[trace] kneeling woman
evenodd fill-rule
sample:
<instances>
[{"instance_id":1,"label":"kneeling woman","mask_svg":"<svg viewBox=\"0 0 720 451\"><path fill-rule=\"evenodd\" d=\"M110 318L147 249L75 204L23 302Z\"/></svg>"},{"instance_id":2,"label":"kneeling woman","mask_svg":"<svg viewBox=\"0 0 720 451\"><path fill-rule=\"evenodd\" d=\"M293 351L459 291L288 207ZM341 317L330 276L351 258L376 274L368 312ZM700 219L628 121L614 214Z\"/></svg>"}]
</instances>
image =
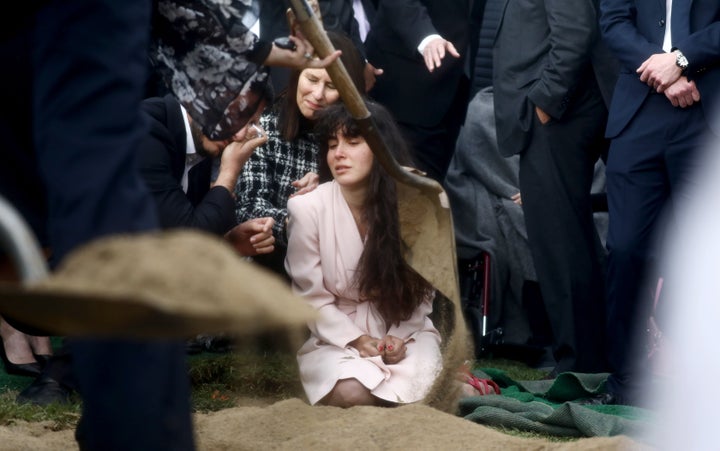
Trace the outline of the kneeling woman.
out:
<instances>
[{"instance_id":1,"label":"kneeling woman","mask_svg":"<svg viewBox=\"0 0 720 451\"><path fill-rule=\"evenodd\" d=\"M400 235L395 182L380 165L343 104L336 104L323 111L316 125L321 155L320 176L333 179L307 194L294 197L288 202L289 222L288 251L285 264L295 292L305 298L319 313L318 319L309 324L311 336L298 352L297 356L302 382L309 402L344 407L359 405L393 405L421 401L429 391L442 365L439 334L428 316L432 310L433 288L407 264L403 257L405 248ZM401 165L409 166L408 149L387 109L369 102L368 107L389 150Z\"/></svg>"}]
</instances>

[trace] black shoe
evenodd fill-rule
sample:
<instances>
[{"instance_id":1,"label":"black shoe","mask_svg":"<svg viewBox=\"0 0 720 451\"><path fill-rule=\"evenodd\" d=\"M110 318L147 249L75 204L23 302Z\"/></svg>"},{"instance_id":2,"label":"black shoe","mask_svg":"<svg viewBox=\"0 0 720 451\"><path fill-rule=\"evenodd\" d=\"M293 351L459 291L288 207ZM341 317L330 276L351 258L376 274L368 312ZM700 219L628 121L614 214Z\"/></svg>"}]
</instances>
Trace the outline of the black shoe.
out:
<instances>
[{"instance_id":1,"label":"black shoe","mask_svg":"<svg viewBox=\"0 0 720 451\"><path fill-rule=\"evenodd\" d=\"M52 354L34 354L33 352L34 357L40 366L42 368L46 367L45 366L48 362L53 356Z\"/></svg>"},{"instance_id":2,"label":"black shoe","mask_svg":"<svg viewBox=\"0 0 720 451\"><path fill-rule=\"evenodd\" d=\"M186 341L186 354L191 355L195 355L203 352L205 348L205 343L195 338Z\"/></svg>"},{"instance_id":3,"label":"black shoe","mask_svg":"<svg viewBox=\"0 0 720 451\"><path fill-rule=\"evenodd\" d=\"M225 335L197 335L196 337L186 341L186 353L190 355L198 354L202 352L219 353L228 353L234 350L234 343L232 337Z\"/></svg>"},{"instance_id":4,"label":"black shoe","mask_svg":"<svg viewBox=\"0 0 720 451\"><path fill-rule=\"evenodd\" d=\"M50 404L65 404L70 403L71 391L54 379L48 376L40 376L30 385L17 395L16 402L20 404L32 404L40 406L46 406Z\"/></svg>"},{"instance_id":5,"label":"black shoe","mask_svg":"<svg viewBox=\"0 0 720 451\"><path fill-rule=\"evenodd\" d=\"M581 405L622 405L626 404L622 398L622 397L612 393L601 393L575 402Z\"/></svg>"},{"instance_id":6,"label":"black shoe","mask_svg":"<svg viewBox=\"0 0 720 451\"><path fill-rule=\"evenodd\" d=\"M213 353L229 353L233 351L235 346L233 339L229 335L221 335L207 336L205 343L205 351Z\"/></svg>"},{"instance_id":7,"label":"black shoe","mask_svg":"<svg viewBox=\"0 0 720 451\"><path fill-rule=\"evenodd\" d=\"M9 361L5 351L4 344L0 341L0 358L2 359L6 373L10 375L15 375L37 377L41 372L42 367L38 362L34 362L22 364L17 364Z\"/></svg>"}]
</instances>

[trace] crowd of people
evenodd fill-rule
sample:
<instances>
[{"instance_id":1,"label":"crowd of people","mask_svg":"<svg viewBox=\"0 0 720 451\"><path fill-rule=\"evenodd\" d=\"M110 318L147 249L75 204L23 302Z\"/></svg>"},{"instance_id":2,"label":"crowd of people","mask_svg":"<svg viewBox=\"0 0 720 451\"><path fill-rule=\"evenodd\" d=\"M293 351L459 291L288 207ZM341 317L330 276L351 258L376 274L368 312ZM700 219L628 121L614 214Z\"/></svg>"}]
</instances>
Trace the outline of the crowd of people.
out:
<instances>
[{"instance_id":1,"label":"crowd of people","mask_svg":"<svg viewBox=\"0 0 720 451\"><path fill-rule=\"evenodd\" d=\"M605 392L584 402L596 404L639 404L644 381L641 339L654 297L646 293L663 274L657 272L658 244L702 160L702 143L720 131L714 119L720 84L720 5L713 1L585 0L564 4L535 0L318 0L315 4L336 52L321 58L276 2L138 0L129 2L76 0L29 5L2 32L0 54L17 68L2 89L7 104L0 118L7 140L0 177L0 193L21 211L45 248L52 268L77 246L106 235L186 226L223 236L241 255L275 271L320 314L297 356L302 382L309 402L336 406L405 404L422 400L442 366L440 334L431 320L434 289L406 263L393 180L374 157L325 68L339 57L379 127L379 133L395 159L448 187L454 219L472 232L472 246L459 234L460 254L494 252L493 264L505 280L493 279L521 298L527 281L536 283L549 327L553 377L564 372L610 372ZM81 449L194 449L184 342L84 338L67 340L54 354L46 333L0 317L1 354L7 372L35 378L17 400L41 405L67 401L74 390L83 398L83 412L76 436ZM592 217L596 206L590 191L598 161L606 166L608 233L601 237ZM480 184L491 200L476 201L475 190ZM475 178L481 166L494 168L482 181ZM272 43L280 35L289 35L291 46ZM510 251L482 248L486 242L499 243ZM468 155L467 146L482 146L483 151ZM488 187L494 176L506 179ZM505 295L496 288L495 303Z\"/></svg>"}]
</instances>

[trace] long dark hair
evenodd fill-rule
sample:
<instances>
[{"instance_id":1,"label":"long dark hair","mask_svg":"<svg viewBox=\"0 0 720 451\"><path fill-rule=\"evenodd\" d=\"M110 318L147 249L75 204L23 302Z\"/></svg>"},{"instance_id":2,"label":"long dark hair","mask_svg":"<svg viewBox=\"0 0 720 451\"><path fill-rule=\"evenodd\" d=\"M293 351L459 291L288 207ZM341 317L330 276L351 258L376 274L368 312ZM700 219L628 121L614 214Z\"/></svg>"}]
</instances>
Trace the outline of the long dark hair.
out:
<instances>
[{"instance_id":1,"label":"long dark hair","mask_svg":"<svg viewBox=\"0 0 720 451\"><path fill-rule=\"evenodd\" d=\"M432 286L407 264L404 257L408 248L401 239L398 211L396 182L384 169L375 157L369 178L368 191L364 207L364 219L368 226L368 234L362 255L359 261L355 281L362 297L374 303L389 324L397 324L401 321L409 319L414 311L430 293ZM360 137L360 129L344 105L340 103L328 107L318 114L315 126L320 148L320 167L321 179L329 179L330 170L327 164L328 141L340 132L347 137ZM407 145L390 112L378 103L366 101L367 107L388 150L400 165L413 166Z\"/></svg>"},{"instance_id":2,"label":"long dark hair","mask_svg":"<svg viewBox=\"0 0 720 451\"><path fill-rule=\"evenodd\" d=\"M278 116L278 127L281 137L288 142L296 139L302 129L312 127L301 113L296 100L299 77L303 70L293 70L290 75L287 88L278 102L279 109ZM327 31L327 35L336 50L342 50L341 60L354 84L360 93L365 93L364 62L359 51L351 39L345 33L334 31Z\"/></svg>"}]
</instances>

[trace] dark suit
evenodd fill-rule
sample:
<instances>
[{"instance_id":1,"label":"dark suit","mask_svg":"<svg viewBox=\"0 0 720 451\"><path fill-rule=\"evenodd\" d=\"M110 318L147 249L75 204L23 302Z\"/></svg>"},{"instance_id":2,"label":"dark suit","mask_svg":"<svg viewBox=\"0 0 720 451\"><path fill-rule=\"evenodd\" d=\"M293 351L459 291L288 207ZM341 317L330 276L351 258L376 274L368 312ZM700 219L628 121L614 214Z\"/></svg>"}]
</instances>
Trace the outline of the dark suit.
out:
<instances>
[{"instance_id":1,"label":"dark suit","mask_svg":"<svg viewBox=\"0 0 720 451\"><path fill-rule=\"evenodd\" d=\"M415 159L420 168L439 181L443 180L452 155L468 101L469 83L464 71L469 35L470 11L469 0L384 0L379 3L375 18L365 43L369 63L384 70L384 74L378 77L370 95L389 109L396 119L412 145ZM461 55L459 60L448 54L443 58L441 67L429 72L417 47L425 37L432 34L438 34L452 43Z\"/></svg>"},{"instance_id":2,"label":"dark suit","mask_svg":"<svg viewBox=\"0 0 720 451\"><path fill-rule=\"evenodd\" d=\"M190 227L221 235L229 231L236 223L235 212L235 202L229 191L223 187L210 187L212 159L207 157L197 164L189 171L187 193L183 190L182 183L186 158L186 131L180 103L171 95L143 100L142 111L149 124L149 133L140 146L138 155L140 171L156 202L160 223L163 228L178 227Z\"/></svg>"},{"instance_id":3,"label":"dark suit","mask_svg":"<svg viewBox=\"0 0 720 451\"><path fill-rule=\"evenodd\" d=\"M668 215L667 207L683 201L683 187L693 183L697 166L703 163L701 152L705 138L713 132L720 136L720 124L713 120L720 90L720 3L716 0L674 0L672 16L672 46L680 49L689 60L687 77L694 81L701 96L700 102L686 108L673 107L665 95L655 93L639 79L636 69L651 55L661 53L666 25L666 1L652 0L601 0L601 22L604 39L622 64L610 111L606 135L612 139L606 172L609 213L607 300L609 361L613 373L608 380L607 390L629 402L636 402L644 381L638 372L646 363L635 350L640 351L640 339L652 302L652 290L659 275L653 271L661 220Z\"/></svg>"},{"instance_id":4,"label":"dark suit","mask_svg":"<svg viewBox=\"0 0 720 451\"><path fill-rule=\"evenodd\" d=\"M507 156L520 153L519 183L529 243L543 299L554 337L553 353L557 362L556 371L598 372L607 369L604 359L603 288L603 250L593 220L590 195L594 164L607 147L603 135L607 113L600 86L607 81L598 76L592 62L594 54L600 54L596 7L591 0L560 1L538 0L506 0L495 40L493 80L497 137L500 152ZM536 105L552 117L548 123L542 125L535 111Z\"/></svg>"},{"instance_id":5,"label":"dark suit","mask_svg":"<svg viewBox=\"0 0 720 451\"><path fill-rule=\"evenodd\" d=\"M145 131L138 113L145 80L151 5L149 1L69 0L19 4L20 14L7 17L0 28L0 58L12 62L13 70L7 73L0 88L4 105L0 120L4 144L1 149L0 192L17 207L51 248L56 263L76 247L101 236L152 230L158 225L152 199L138 174L134 152ZM73 359L72 364L82 401L82 415L75 435L82 450L169 449L186 450L194 448L187 375L183 342L89 339L68 340ZM53 377L44 371L42 377Z\"/></svg>"}]
</instances>

